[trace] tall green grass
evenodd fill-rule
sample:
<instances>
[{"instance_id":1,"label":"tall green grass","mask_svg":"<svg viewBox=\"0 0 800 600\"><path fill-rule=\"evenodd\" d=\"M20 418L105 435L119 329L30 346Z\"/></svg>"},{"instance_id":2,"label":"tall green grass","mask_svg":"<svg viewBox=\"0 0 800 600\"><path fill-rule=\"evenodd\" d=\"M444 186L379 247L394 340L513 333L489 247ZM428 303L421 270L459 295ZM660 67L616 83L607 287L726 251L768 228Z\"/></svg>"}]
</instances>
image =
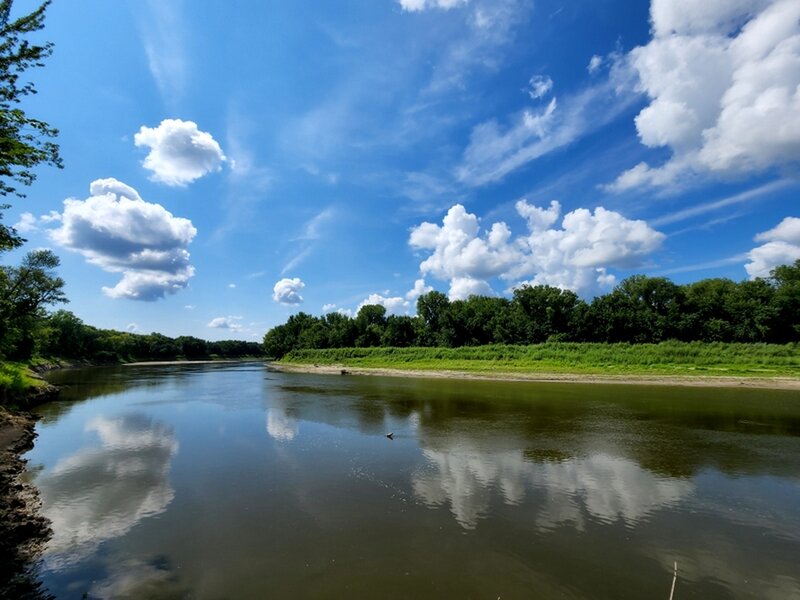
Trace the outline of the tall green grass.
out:
<instances>
[{"instance_id":1,"label":"tall green grass","mask_svg":"<svg viewBox=\"0 0 800 600\"><path fill-rule=\"evenodd\" d=\"M25 396L32 387L37 387L43 384L40 380L35 379L26 365L18 363L0 363L0 404L6 404L11 403Z\"/></svg>"},{"instance_id":2,"label":"tall green grass","mask_svg":"<svg viewBox=\"0 0 800 600\"><path fill-rule=\"evenodd\" d=\"M292 351L279 362L285 363L330 365L417 370L452 370L478 372L531 372L609 374L779 376L800 376L800 345L714 343L670 341L657 344L547 343L526 346L494 345L453 348L414 347L410 348L351 348Z\"/></svg>"}]
</instances>

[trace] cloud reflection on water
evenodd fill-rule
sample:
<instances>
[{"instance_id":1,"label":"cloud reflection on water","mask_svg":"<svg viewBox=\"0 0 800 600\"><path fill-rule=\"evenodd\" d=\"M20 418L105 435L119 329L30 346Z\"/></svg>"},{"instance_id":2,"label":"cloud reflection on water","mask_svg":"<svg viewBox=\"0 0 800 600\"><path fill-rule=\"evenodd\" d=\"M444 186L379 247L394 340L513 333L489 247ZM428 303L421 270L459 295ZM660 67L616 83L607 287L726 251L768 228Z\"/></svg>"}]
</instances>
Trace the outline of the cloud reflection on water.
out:
<instances>
[{"instance_id":1,"label":"cloud reflection on water","mask_svg":"<svg viewBox=\"0 0 800 600\"><path fill-rule=\"evenodd\" d=\"M179 448L172 429L141 414L129 414L116 417L98 416L87 423L86 431L98 433L100 446L82 449L57 463L52 470L43 473L36 481L41 493L44 514L52 523L53 535L45 555L48 566L54 569L70 566L92 553L103 542L123 535L143 519L163 512L175 496L167 477L171 460Z\"/></svg>"},{"instance_id":2,"label":"cloud reflection on water","mask_svg":"<svg viewBox=\"0 0 800 600\"><path fill-rule=\"evenodd\" d=\"M632 526L657 509L673 504L692 493L694 486L689 480L660 477L640 467L635 461L602 453L565 460L533 462L526 460L520 450L489 451L455 442L451 447L422 450L428 462L428 468L420 469L413 475L412 482L415 495L431 507L447 504L459 524L466 529L475 529L479 520L489 512L495 490L505 504L514 505L522 503L529 494L537 501L536 524L546 530L564 522L571 522L581 530L587 517L609 522L620 520Z\"/></svg>"},{"instance_id":3,"label":"cloud reflection on water","mask_svg":"<svg viewBox=\"0 0 800 600\"><path fill-rule=\"evenodd\" d=\"M296 419L291 417L283 410L279 408L267 408L267 418L266 429L269 435L276 440L281 441L292 441L298 433L299 429Z\"/></svg>"},{"instance_id":4,"label":"cloud reflection on water","mask_svg":"<svg viewBox=\"0 0 800 600\"><path fill-rule=\"evenodd\" d=\"M89 597L101 600L135 600L144 598L173 599L192 597L191 590L183 586L168 565L136 560L130 560L111 565L107 577L102 580L93 582Z\"/></svg>"}]
</instances>

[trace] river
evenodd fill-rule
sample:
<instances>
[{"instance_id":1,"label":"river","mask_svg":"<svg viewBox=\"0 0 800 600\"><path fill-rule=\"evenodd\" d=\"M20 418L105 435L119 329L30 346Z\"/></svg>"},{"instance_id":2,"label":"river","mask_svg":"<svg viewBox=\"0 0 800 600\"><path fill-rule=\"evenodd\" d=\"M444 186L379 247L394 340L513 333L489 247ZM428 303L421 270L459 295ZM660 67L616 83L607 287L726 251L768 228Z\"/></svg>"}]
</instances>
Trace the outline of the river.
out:
<instances>
[{"instance_id":1,"label":"river","mask_svg":"<svg viewBox=\"0 0 800 600\"><path fill-rule=\"evenodd\" d=\"M278 373L259 363L98 368L57 372L50 379L65 386L62 401L43 406L35 448L27 455L30 480L36 485L53 530L39 569L42 583L56 598L437 598L668 599L676 562L675 600L747 598L770 599L800 598L800 398L797 391L497 382Z\"/></svg>"}]
</instances>

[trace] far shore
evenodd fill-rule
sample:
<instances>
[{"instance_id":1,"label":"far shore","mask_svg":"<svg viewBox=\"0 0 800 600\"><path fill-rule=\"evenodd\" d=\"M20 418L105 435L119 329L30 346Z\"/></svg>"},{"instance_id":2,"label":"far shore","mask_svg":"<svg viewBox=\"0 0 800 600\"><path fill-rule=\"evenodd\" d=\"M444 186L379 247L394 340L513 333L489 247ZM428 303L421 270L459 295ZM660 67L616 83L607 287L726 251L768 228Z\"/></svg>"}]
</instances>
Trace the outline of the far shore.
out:
<instances>
[{"instance_id":1,"label":"far shore","mask_svg":"<svg viewBox=\"0 0 800 600\"><path fill-rule=\"evenodd\" d=\"M252 358L230 359L213 359L191 360L176 360L154 361L143 361L124 363L120 363L124 366L165 366L172 365L195 364L229 363L248 362L263 361L263 358L251 357Z\"/></svg>"},{"instance_id":2,"label":"far shore","mask_svg":"<svg viewBox=\"0 0 800 600\"><path fill-rule=\"evenodd\" d=\"M669 386L800 390L800 379L784 377L756 377L697 375L689 376L609 374L529 372L510 373L506 372L477 372L450 370L395 369L387 368L355 367L344 365L320 365L292 363L267 362L269 367L282 372L309 373L332 375L354 375L387 376L422 378L436 378L493 381L596 384L647 385Z\"/></svg>"}]
</instances>

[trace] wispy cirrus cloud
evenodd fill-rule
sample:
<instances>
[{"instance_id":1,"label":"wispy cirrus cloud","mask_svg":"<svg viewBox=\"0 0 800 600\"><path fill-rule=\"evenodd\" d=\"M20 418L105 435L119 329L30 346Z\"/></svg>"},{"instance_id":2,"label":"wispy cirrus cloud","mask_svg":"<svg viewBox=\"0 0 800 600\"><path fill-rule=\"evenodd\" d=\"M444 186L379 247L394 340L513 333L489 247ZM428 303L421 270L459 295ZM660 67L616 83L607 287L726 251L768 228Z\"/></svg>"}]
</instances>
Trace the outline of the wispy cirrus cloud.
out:
<instances>
[{"instance_id":1,"label":"wispy cirrus cloud","mask_svg":"<svg viewBox=\"0 0 800 600\"><path fill-rule=\"evenodd\" d=\"M682 221L725 208L754 201L770 194L790 187L797 184L789 179L779 179L746 191L711 202L696 205L660 216L651 220L651 224L655 226L662 226Z\"/></svg>"},{"instance_id":2,"label":"wispy cirrus cloud","mask_svg":"<svg viewBox=\"0 0 800 600\"><path fill-rule=\"evenodd\" d=\"M332 207L326 207L303 224L298 235L290 240L299 244L297 251L290 258L281 270L280 274L284 275L297 267L313 253L316 247L318 240L322 239L324 226L336 217L336 210Z\"/></svg>"},{"instance_id":3,"label":"wispy cirrus cloud","mask_svg":"<svg viewBox=\"0 0 800 600\"><path fill-rule=\"evenodd\" d=\"M527 20L533 6L531 0L475 0L471 2L459 2L452 0L437 0L425 2L425 6L437 5L443 8L462 8L453 12L452 18L460 20L462 24L456 36L446 42L435 61L436 67L428 84L423 91L423 96L436 95L463 87L475 72L484 70L495 71L501 64L502 49L513 39L518 27ZM420 0L413 0L418 5Z\"/></svg>"},{"instance_id":4,"label":"wispy cirrus cloud","mask_svg":"<svg viewBox=\"0 0 800 600\"><path fill-rule=\"evenodd\" d=\"M300 235L295 238L295 240L306 240L310 241L319 239L322 234L322 229L326 223L330 222L336 215L336 210L332 207L327 207L315 215L304 224Z\"/></svg>"},{"instance_id":5,"label":"wispy cirrus cloud","mask_svg":"<svg viewBox=\"0 0 800 600\"><path fill-rule=\"evenodd\" d=\"M544 106L527 108L509 117L507 125L503 125L495 119L478 124L472 130L469 142L455 171L458 181L469 186L480 186L499 181L514 171L552 152L565 148L582 137L595 131L611 122L632 106L637 97L630 84L628 69L621 63L615 63L606 80L560 98L553 97ZM543 84L538 87L542 99L548 92Z\"/></svg>"},{"instance_id":6,"label":"wispy cirrus cloud","mask_svg":"<svg viewBox=\"0 0 800 600\"><path fill-rule=\"evenodd\" d=\"M470 0L398 0L399 3L403 10L411 12L419 12L425 10L434 8L447 10L457 6L466 4Z\"/></svg>"},{"instance_id":7,"label":"wispy cirrus cloud","mask_svg":"<svg viewBox=\"0 0 800 600\"><path fill-rule=\"evenodd\" d=\"M170 105L176 104L183 95L188 79L188 60L185 50L185 29L182 14L182 0L167 2L159 0L148 0L134 4L139 23L139 28L148 62L149 69L163 99Z\"/></svg>"},{"instance_id":8,"label":"wispy cirrus cloud","mask_svg":"<svg viewBox=\"0 0 800 600\"><path fill-rule=\"evenodd\" d=\"M281 270L280 274L284 275L298 267L302 262L312 254L313 250L312 246L306 246L293 255L286 263Z\"/></svg>"}]
</instances>

